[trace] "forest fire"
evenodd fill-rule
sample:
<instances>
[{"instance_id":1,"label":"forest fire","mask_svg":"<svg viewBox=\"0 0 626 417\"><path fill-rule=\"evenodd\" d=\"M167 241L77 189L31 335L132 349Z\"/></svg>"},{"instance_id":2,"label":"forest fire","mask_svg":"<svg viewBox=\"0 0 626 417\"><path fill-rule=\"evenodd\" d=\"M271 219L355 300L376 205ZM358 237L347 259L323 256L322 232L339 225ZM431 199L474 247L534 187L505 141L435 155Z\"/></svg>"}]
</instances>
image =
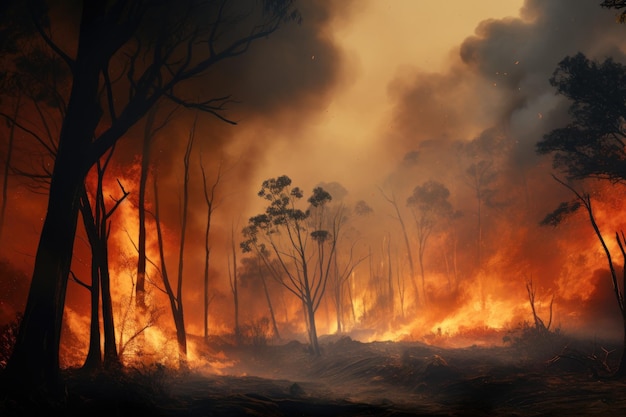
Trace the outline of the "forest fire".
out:
<instances>
[{"instance_id":1,"label":"forest fire","mask_svg":"<svg viewBox=\"0 0 626 417\"><path fill-rule=\"evenodd\" d=\"M533 319L527 286L532 280L539 291L534 301L537 314L556 328L566 331L578 332L596 324L596 316L585 312L583 303L597 296L598 287L610 288L608 282L595 282L589 271L606 269L606 260L583 215L579 213L572 220L571 234L560 245L576 245L571 248L561 246L562 253L590 253L590 258L553 259L560 263L561 273L548 279L528 273L540 267L527 262L516 272L518 261L506 257L516 250L501 244L485 261L485 266L462 280L452 281L444 270L427 274L425 295L420 290L417 296L411 291L410 278L397 273L392 276L392 288L403 288L404 293L393 294L390 301L380 281L372 278L389 268L383 252L377 266L364 262L354 268L341 292L341 318L329 296L323 301L316 317L320 334L334 334L337 330L337 320L341 322L343 334L364 342L381 341L420 341L441 346L504 345L505 336ZM137 193L132 186L136 181L136 168L110 175L103 194L111 196L110 205L121 184L132 194L111 218L110 251L118 255L111 257L112 294L116 302L114 311L121 357L126 364L141 361L174 364L178 355L171 315L167 310L158 260L159 244L156 233L148 233L147 245L150 263L147 274L149 282L149 305L157 306L141 324L135 316L135 299L137 244L132 238L139 223L132 195ZM242 269L240 273L239 308L240 325L248 344L256 337L267 343L279 342L270 326L267 301L260 297L261 285L259 272ZM301 304L268 276L268 285L278 328L283 337L305 341L306 328ZM202 336L201 289L198 280L202 274L202 249L192 247L187 265L187 320L189 336ZM210 310L210 335L234 339L234 309L228 287L218 281L212 284L213 295ZM66 311L68 331L76 335L70 340L79 341L80 335L89 333L88 298L81 294L76 299L77 310ZM616 225L612 214L618 201L607 186L608 198L599 198L595 211L597 222L610 231ZM70 356L62 359L69 366L80 366L88 349L85 343L66 350ZM188 347L188 360L191 365L202 369L210 358L202 357L191 343ZM166 253L175 254L179 243L175 226L167 232ZM228 278L227 264L213 265L217 277ZM217 373L230 362L222 357L215 362ZM594 329L601 334L609 334L617 329ZM617 243L607 242L611 250L617 250ZM155 225L152 219L148 228L154 230ZM472 246L460 241L457 246ZM511 280L502 280L503 276L512 276ZM443 237L437 244L446 245Z\"/></svg>"},{"instance_id":2,"label":"forest fire","mask_svg":"<svg viewBox=\"0 0 626 417\"><path fill-rule=\"evenodd\" d=\"M607 9L622 9L626 2L603 1L601 5L554 2L485 0L485 10L454 0L455 13L418 2L301 2L297 0L71 3L10 1L0 8L0 178L0 415L30 415L47 407L76 416L94 405L109 415L206 415L239 415L244 409L260 415L349 415L416 415L556 414L575 385L587 395L572 399L572 408L589 399L591 415L626 409L623 393L626 373L626 236L623 224L626 98L622 24L608 24Z\"/></svg>"}]
</instances>

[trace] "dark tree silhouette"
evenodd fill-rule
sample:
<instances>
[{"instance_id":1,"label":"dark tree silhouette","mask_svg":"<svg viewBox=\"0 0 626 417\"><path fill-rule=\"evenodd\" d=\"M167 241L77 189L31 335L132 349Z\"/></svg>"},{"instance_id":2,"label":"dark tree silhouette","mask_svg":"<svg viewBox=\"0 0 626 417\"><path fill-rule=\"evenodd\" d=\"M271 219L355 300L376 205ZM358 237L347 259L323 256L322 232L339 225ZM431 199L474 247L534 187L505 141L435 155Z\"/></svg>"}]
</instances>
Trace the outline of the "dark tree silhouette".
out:
<instances>
[{"instance_id":1,"label":"dark tree silhouette","mask_svg":"<svg viewBox=\"0 0 626 417\"><path fill-rule=\"evenodd\" d=\"M91 293L91 308L90 339L88 353L83 368L91 370L96 369L103 365L108 369L116 368L120 363L116 343L113 307L110 289L110 280L108 256L108 240L110 229L110 218L122 202L130 195L118 181L122 194L111 207L107 207L103 190L104 176L113 153L113 149L102 162L98 161L96 168L97 183L92 204L85 186L81 194L80 203L80 209L92 254L91 265L91 285L82 284L73 273L74 280L89 289ZM101 345L99 311L100 303L102 307L102 317L104 332L104 358L101 357Z\"/></svg>"},{"instance_id":2,"label":"dark tree silhouette","mask_svg":"<svg viewBox=\"0 0 626 417\"><path fill-rule=\"evenodd\" d=\"M539 154L548 154L552 156L553 166L565 174L569 180L584 180L593 179L615 183L624 183L626 179L626 130L623 125L626 118L626 67L607 58L603 63L592 61L580 53L572 57L567 57L561 61L550 80L558 93L571 100L569 111L571 119L567 126L550 131L537 145L536 149ZM624 287L626 279L621 284L617 278L614 257L607 245L594 216L590 194L578 191L570 184L553 177L562 185L571 191L576 197L573 201L563 203L544 219L542 223L556 225L564 218L582 207L586 209L590 222L606 256L612 279L612 283L617 302L622 316L624 340L621 359L615 374L622 377L626 376L626 308L624 304ZM625 256L624 247L626 243L623 232L616 232L615 237L621 253Z\"/></svg>"},{"instance_id":3,"label":"dark tree silhouette","mask_svg":"<svg viewBox=\"0 0 626 417\"><path fill-rule=\"evenodd\" d=\"M537 145L537 152L541 154L552 154L554 168L563 172L571 179L597 178L623 182L626 178L626 130L624 124L626 117L626 67L610 58L601 63L590 60L581 53L571 57L567 57L561 61L550 80L551 85L555 87L557 92L573 102L568 110L572 120L567 126L550 131Z\"/></svg>"},{"instance_id":4,"label":"dark tree silhouette","mask_svg":"<svg viewBox=\"0 0 626 417\"><path fill-rule=\"evenodd\" d=\"M211 2L196 0L164 2L134 0L82 1L75 46L56 43L50 29L56 17L70 18L61 14L48 13L45 3L38 1L27 2L34 26L46 45L66 63L71 73L71 89L63 118L49 190L47 213L42 227L27 304L14 351L7 368L13 386L58 388L59 350L62 316L77 223L80 191L87 172L107 151L161 99L168 99L183 106L208 112L225 121L224 106L231 100L227 97L193 97L191 102L180 92L184 81L204 75L217 64L246 52L254 41L271 35L285 20L298 18L290 0L239 2L235 10L227 0Z\"/></svg>"},{"instance_id":5,"label":"dark tree silhouette","mask_svg":"<svg viewBox=\"0 0 626 417\"><path fill-rule=\"evenodd\" d=\"M220 161L214 181L210 187L207 183L206 175L204 165L200 159L200 166L202 174L203 184L203 192L205 201L207 205L205 235L204 239L205 251L203 283L204 325L204 335L205 343L208 343L209 331L209 304L211 298L209 294L209 273L211 248L209 240L210 236L212 217L220 202L216 200L216 191L219 184L222 179L222 165Z\"/></svg>"},{"instance_id":6,"label":"dark tree silhouette","mask_svg":"<svg viewBox=\"0 0 626 417\"><path fill-rule=\"evenodd\" d=\"M306 211L298 208L297 203L305 196L300 188L291 186L291 179L285 176L265 180L258 195L269 202L265 212L249 219L248 225L243 229L244 241L241 245L244 252L253 251L262 258L275 279L300 300L304 307L309 340L312 353L317 356L321 355L316 326L315 314L325 293L336 253L336 248L344 218L341 209L331 213L326 207L333 197L321 187L316 187L308 201L310 205ZM270 253L278 259L279 271L268 257Z\"/></svg>"},{"instance_id":7,"label":"dark tree silhouette","mask_svg":"<svg viewBox=\"0 0 626 417\"><path fill-rule=\"evenodd\" d=\"M156 222L160 261L161 265L160 270L165 289L169 300L176 331L178 348L179 366L183 369L187 368L187 335L185 327L183 295L184 267L184 259L188 217L189 183L189 174L191 154L195 137L195 133L197 122L197 116L189 133L183 160L183 189L181 205L181 223L180 238L178 250L178 261L175 291L166 267L166 260L163 235L162 231L159 206L157 179L155 174L154 182L155 218Z\"/></svg>"},{"instance_id":8,"label":"dark tree silhouette","mask_svg":"<svg viewBox=\"0 0 626 417\"><path fill-rule=\"evenodd\" d=\"M626 8L626 0L603 0L601 3L601 7L612 9L620 10ZM626 11L623 11L618 14L618 20L621 24L622 23L626 22Z\"/></svg>"}]
</instances>

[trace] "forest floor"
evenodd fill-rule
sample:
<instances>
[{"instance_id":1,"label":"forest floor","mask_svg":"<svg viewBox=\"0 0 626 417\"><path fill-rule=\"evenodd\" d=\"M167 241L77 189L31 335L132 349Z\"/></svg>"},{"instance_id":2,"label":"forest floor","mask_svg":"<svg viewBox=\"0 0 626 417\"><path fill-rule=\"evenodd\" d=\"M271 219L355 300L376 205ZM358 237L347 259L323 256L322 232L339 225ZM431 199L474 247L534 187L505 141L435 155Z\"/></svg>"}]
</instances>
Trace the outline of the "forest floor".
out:
<instances>
[{"instance_id":1,"label":"forest floor","mask_svg":"<svg viewBox=\"0 0 626 417\"><path fill-rule=\"evenodd\" d=\"M322 341L323 356L315 358L308 353L305 345L295 341L280 345L234 347L223 343L205 354L229 364L219 376L207 369L173 371L159 366L127 369L121 374L85 374L77 370L64 370L63 375L66 386L64 398L56 403L40 404L20 402L5 398L0 401L0 416L66 415L75 416L276 416L575 416L626 415L626 380L610 379L607 366L612 367L618 358L605 346L590 342L537 344L491 347L443 348L416 342L381 342L361 343L346 337L328 337Z\"/></svg>"}]
</instances>

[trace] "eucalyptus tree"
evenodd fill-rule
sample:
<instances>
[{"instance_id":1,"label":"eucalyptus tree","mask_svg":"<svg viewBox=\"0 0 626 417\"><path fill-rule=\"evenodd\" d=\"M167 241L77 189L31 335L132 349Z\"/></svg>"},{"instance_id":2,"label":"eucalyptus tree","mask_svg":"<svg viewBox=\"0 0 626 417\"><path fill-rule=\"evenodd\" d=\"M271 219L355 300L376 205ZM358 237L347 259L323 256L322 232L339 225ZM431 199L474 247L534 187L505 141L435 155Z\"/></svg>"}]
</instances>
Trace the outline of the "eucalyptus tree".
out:
<instances>
[{"instance_id":1,"label":"eucalyptus tree","mask_svg":"<svg viewBox=\"0 0 626 417\"><path fill-rule=\"evenodd\" d=\"M321 187L316 187L307 201L309 206L303 210L299 205L305 194L299 187L292 187L290 178L284 175L264 181L258 195L268 202L264 213L251 217L247 226L243 229L244 241L240 244L244 252L254 251L264 262L276 280L302 302L309 340L312 353L318 357L321 353L317 332L315 314L325 293L336 255L337 245L344 220L344 213L342 209L330 210L328 206L333 197ZM271 262L270 255L277 259L277 263Z\"/></svg>"},{"instance_id":2,"label":"eucalyptus tree","mask_svg":"<svg viewBox=\"0 0 626 417\"><path fill-rule=\"evenodd\" d=\"M451 203L449 201L450 192L446 186L436 181L428 181L420 185L416 186L407 200L407 205L410 209L415 223L418 243L418 256L422 285L422 291L424 299L426 299L425 277L424 264L424 256L428 241L432 233L440 220L453 217L454 213Z\"/></svg>"}]
</instances>

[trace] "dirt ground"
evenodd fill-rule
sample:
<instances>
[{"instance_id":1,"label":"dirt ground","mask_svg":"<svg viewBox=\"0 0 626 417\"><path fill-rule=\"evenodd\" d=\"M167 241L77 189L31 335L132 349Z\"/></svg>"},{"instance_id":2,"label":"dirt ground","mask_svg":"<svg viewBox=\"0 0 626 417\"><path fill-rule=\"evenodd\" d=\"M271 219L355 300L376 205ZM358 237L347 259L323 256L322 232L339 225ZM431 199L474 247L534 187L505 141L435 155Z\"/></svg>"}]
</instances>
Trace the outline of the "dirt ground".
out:
<instances>
[{"instance_id":1,"label":"dirt ground","mask_svg":"<svg viewBox=\"0 0 626 417\"><path fill-rule=\"evenodd\" d=\"M230 366L217 375L208 369L193 369L187 372L173 371L160 367L127 370L123 375L87 375L75 370L65 370L66 394L62 401L44 406L4 399L0 406L0 415L135 416L140 415L163 416L454 416L595 416L626 415L626 381L610 378L606 366L613 366L616 359L609 354L610 350L594 343L562 346L535 346L535 352L527 346L441 348L414 342L383 342L361 343L346 337L331 337L322 341L323 354L318 359L310 356L304 344L293 342L272 346L246 346L238 348L223 344L206 352L207 359L228 358Z\"/></svg>"}]
</instances>

